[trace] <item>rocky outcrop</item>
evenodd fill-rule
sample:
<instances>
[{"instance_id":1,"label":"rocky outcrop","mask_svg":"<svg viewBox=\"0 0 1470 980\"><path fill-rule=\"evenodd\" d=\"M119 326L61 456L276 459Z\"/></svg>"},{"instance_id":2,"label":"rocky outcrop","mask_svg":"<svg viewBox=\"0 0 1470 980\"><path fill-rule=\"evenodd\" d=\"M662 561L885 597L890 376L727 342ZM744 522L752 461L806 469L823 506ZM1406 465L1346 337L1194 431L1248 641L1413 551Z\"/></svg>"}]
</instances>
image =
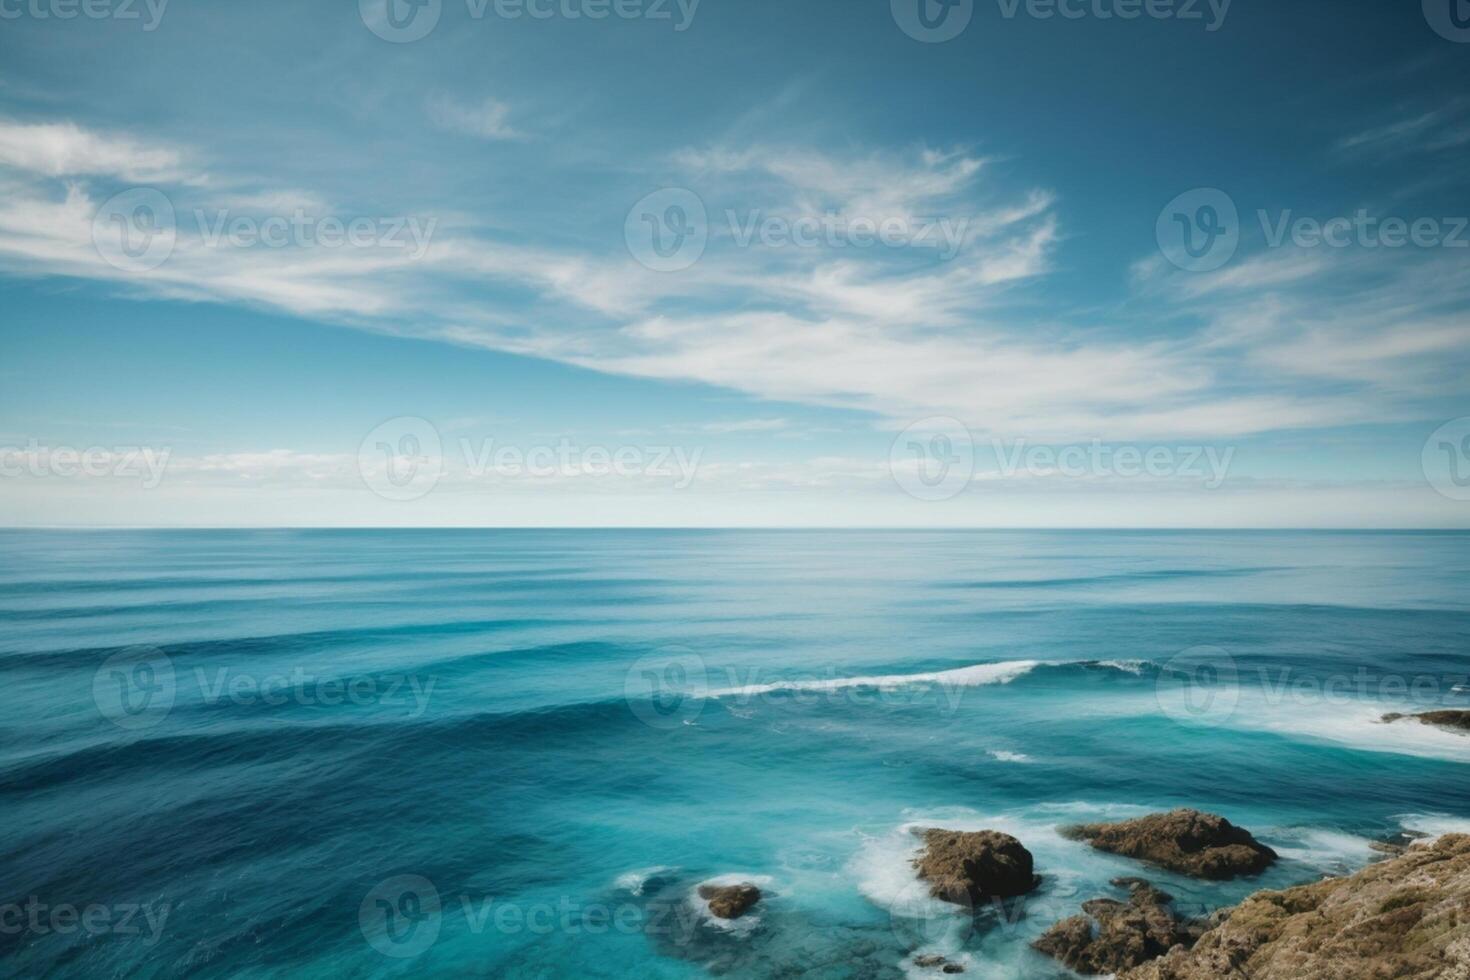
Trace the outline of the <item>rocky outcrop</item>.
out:
<instances>
[{"instance_id":1,"label":"rocky outcrop","mask_svg":"<svg viewBox=\"0 0 1470 980\"><path fill-rule=\"evenodd\" d=\"M737 919L743 915L761 899L761 891L749 882L725 886L705 884L698 887L698 896L707 902L711 914L721 919Z\"/></svg>"},{"instance_id":2,"label":"rocky outcrop","mask_svg":"<svg viewBox=\"0 0 1470 980\"><path fill-rule=\"evenodd\" d=\"M1089 842L1094 848L1151 862L1169 870L1209 880L1225 880L1262 871L1276 859L1276 852L1256 840L1249 832L1232 824L1225 818L1191 809L1178 809L1170 812L1111 824L1092 824L1061 828L1064 835Z\"/></svg>"},{"instance_id":3,"label":"rocky outcrop","mask_svg":"<svg viewBox=\"0 0 1470 980\"><path fill-rule=\"evenodd\" d=\"M927 969L936 969L945 974L957 974L965 972L965 967L961 964L950 961L943 956L932 954L916 956L913 962L916 967Z\"/></svg>"},{"instance_id":4,"label":"rocky outcrop","mask_svg":"<svg viewBox=\"0 0 1470 980\"><path fill-rule=\"evenodd\" d=\"M1433 843L1413 845L1403 856L1372 865L1355 874L1280 891L1260 891L1230 911L1219 925L1204 934L1191 950L1176 949L1165 956L1119 975L1119 980L1378 980L1470 980L1470 835L1448 835Z\"/></svg>"},{"instance_id":5,"label":"rocky outcrop","mask_svg":"<svg viewBox=\"0 0 1470 980\"><path fill-rule=\"evenodd\" d=\"M996 831L963 832L938 829L919 831L926 848L914 862L921 879L929 883L931 896L947 901L974 906L992 899L1013 897L1033 891L1041 879L1035 874L1033 856L1015 837Z\"/></svg>"},{"instance_id":6,"label":"rocky outcrop","mask_svg":"<svg viewBox=\"0 0 1470 980\"><path fill-rule=\"evenodd\" d=\"M1389 723L1405 719L1417 720L1421 723L1462 732L1470 733L1470 710L1460 710L1451 709L1426 712L1408 715L1400 713L1390 713L1382 716L1382 722Z\"/></svg>"},{"instance_id":7,"label":"rocky outcrop","mask_svg":"<svg viewBox=\"0 0 1470 980\"><path fill-rule=\"evenodd\" d=\"M1073 971L1086 974L1114 974L1164 955L1177 946L1189 949L1206 929L1205 924L1178 920L1170 908L1172 897L1138 877L1113 880L1115 886L1128 888L1132 893L1127 903L1105 898L1088 901L1082 907L1085 914L1071 917L1055 924L1033 944L1034 948L1058 960Z\"/></svg>"}]
</instances>

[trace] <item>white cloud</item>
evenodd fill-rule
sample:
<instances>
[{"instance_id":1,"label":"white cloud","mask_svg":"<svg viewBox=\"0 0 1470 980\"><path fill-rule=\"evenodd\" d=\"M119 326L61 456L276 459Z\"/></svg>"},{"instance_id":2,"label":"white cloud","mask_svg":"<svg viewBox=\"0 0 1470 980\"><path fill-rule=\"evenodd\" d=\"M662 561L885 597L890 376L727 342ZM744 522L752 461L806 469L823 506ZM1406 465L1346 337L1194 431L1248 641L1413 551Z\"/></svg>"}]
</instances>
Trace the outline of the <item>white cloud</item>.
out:
<instances>
[{"instance_id":1,"label":"white cloud","mask_svg":"<svg viewBox=\"0 0 1470 980\"><path fill-rule=\"evenodd\" d=\"M40 128L52 148L41 153L22 141L17 127L0 125L0 264L12 272L105 279L143 296L256 304L332 322L551 359L611 373L720 386L760 398L863 411L885 427L932 415L954 415L979 433L1038 439L1216 437L1406 418L1426 396L1463 390L1470 277L1451 255L1277 251L1243 255L1209 276L1168 271L1153 258L1134 265L1140 300L1131 314L1081 323L1042 313L1063 237L1058 203L1041 189L1005 194L982 183L983 160L957 153L921 152L905 157L840 158L809 151L701 149L680 155L691 182L712 174L711 197L797 213L814 207L850 216L949 214L970 221L963 249L949 262L911 249L762 248L719 241L687 272L661 275L638 266L617 243L600 250L506 244L460 226L437 233L420 255L384 248L212 248L183 223L170 261L148 274L130 274L106 264L91 243L91 224L100 194L85 178L148 174L164 184L182 215L195 206L268 206L311 200L312 193L234 174L195 174L180 151L61 125Z\"/></svg>"},{"instance_id":2,"label":"white cloud","mask_svg":"<svg viewBox=\"0 0 1470 980\"><path fill-rule=\"evenodd\" d=\"M186 169L183 153L170 147L146 144L125 137L94 133L68 122L48 123L28 123L0 120L0 165L48 177L102 176L140 183L198 181L199 176Z\"/></svg>"},{"instance_id":3,"label":"white cloud","mask_svg":"<svg viewBox=\"0 0 1470 980\"><path fill-rule=\"evenodd\" d=\"M427 108L431 121L441 129L486 140L517 140L524 137L509 122L511 111L508 105L489 97L474 104L464 104L442 94L428 99Z\"/></svg>"}]
</instances>

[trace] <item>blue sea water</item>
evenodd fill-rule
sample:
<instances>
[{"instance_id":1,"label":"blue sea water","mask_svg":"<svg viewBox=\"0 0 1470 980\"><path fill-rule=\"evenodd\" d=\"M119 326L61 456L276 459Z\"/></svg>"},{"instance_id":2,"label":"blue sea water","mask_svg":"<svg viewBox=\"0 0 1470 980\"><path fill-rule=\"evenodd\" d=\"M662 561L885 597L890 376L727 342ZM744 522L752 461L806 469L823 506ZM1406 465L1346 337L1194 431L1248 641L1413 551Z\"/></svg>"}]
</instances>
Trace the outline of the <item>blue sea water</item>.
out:
<instances>
[{"instance_id":1,"label":"blue sea water","mask_svg":"<svg viewBox=\"0 0 1470 980\"><path fill-rule=\"evenodd\" d=\"M1383 712L1470 705L1470 536L1458 533L589 531L0 531L0 973L60 977L893 977L929 975L912 956L939 951L979 978L1063 976L1027 943L1119 875L1144 873L1201 912L1254 891L1349 871L1374 859L1373 839L1470 827L1470 737L1378 719ZM1066 840L1057 827L1187 805L1222 813L1273 845L1283 859L1259 879L1213 884L1185 880ZM930 901L912 875L915 826L1006 829L1033 850L1044 883L1032 897L966 914ZM693 894L702 881L756 881L766 897L733 925L711 920Z\"/></svg>"}]
</instances>

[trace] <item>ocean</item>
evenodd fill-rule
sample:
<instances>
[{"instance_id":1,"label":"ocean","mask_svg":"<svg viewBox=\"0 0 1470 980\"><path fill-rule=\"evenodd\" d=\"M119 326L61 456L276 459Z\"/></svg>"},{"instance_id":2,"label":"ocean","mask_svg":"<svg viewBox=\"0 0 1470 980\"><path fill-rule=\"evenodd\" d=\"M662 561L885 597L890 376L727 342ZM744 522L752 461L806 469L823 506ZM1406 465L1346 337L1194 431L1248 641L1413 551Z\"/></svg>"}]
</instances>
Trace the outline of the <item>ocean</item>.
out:
<instances>
[{"instance_id":1,"label":"ocean","mask_svg":"<svg viewBox=\"0 0 1470 980\"><path fill-rule=\"evenodd\" d=\"M1374 859L1374 840L1470 827L1470 738L1415 724L1381 724L1383 712L1470 705L1470 536L1462 533L446 530L0 531L0 972L17 977L895 977L932 975L913 956L937 951L982 978L1065 976L1028 942L1123 875L1145 875L1201 914L1252 892L1350 871ZM1179 807L1208 809L1248 828L1283 857L1259 879L1204 884L1069 841L1058 827ZM965 913L933 901L914 879L915 827L1007 830L1033 851L1043 885L1030 897ZM694 892L710 880L752 881L764 897L742 920L712 920Z\"/></svg>"}]
</instances>

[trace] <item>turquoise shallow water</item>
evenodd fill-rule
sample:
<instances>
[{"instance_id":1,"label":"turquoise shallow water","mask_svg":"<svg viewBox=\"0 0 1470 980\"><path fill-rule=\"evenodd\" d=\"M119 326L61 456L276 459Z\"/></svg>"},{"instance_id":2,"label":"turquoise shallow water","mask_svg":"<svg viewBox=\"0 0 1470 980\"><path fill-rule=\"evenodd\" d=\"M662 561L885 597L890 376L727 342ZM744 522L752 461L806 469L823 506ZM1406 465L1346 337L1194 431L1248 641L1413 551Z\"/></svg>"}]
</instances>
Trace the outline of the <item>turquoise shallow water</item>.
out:
<instances>
[{"instance_id":1,"label":"turquoise shallow water","mask_svg":"<svg viewBox=\"0 0 1470 980\"><path fill-rule=\"evenodd\" d=\"M1192 908L1216 908L1260 887L1310 880L1367 863L1373 837L1470 827L1470 739L1419 726L1378 724L1383 711L1470 704L1470 535L1447 533L300 531L238 532L0 531L0 966L9 974L68 976L896 977L919 974L912 953L940 949L980 977L1059 977L1027 940L1140 866L1063 840L1058 825L1187 804L1223 813L1275 846L1284 859L1261 879L1212 886L1144 870ZM913 825L1008 829L1036 853L1044 886L1027 900L965 917L928 902L909 871ZM716 927L690 897L699 882L727 875L760 883L768 897L738 928Z\"/></svg>"}]
</instances>

